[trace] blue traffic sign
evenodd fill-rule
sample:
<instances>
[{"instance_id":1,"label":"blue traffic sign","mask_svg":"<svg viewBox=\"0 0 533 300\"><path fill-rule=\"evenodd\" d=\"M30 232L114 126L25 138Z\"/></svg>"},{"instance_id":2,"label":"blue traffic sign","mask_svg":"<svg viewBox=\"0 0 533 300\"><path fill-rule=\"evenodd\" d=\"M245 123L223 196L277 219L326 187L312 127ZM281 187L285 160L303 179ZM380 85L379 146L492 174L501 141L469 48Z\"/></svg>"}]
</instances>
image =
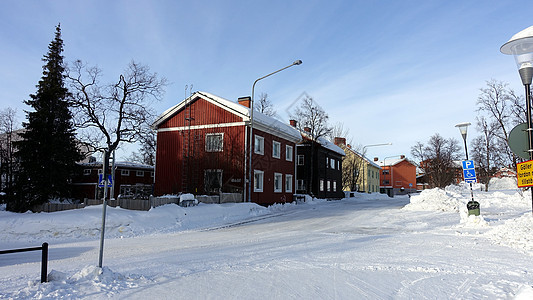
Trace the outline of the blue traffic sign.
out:
<instances>
[{"instance_id":1,"label":"blue traffic sign","mask_svg":"<svg viewBox=\"0 0 533 300\"><path fill-rule=\"evenodd\" d=\"M462 162L463 172L465 182L470 182L468 183L474 182L474 184L477 180L475 170L474 162L471 160L466 160Z\"/></svg>"},{"instance_id":2,"label":"blue traffic sign","mask_svg":"<svg viewBox=\"0 0 533 300\"><path fill-rule=\"evenodd\" d=\"M104 187L105 185L105 181L103 179L103 174L99 174L98 185L100 187ZM108 175L108 178L107 183L109 187L112 183L112 176L110 175Z\"/></svg>"}]
</instances>

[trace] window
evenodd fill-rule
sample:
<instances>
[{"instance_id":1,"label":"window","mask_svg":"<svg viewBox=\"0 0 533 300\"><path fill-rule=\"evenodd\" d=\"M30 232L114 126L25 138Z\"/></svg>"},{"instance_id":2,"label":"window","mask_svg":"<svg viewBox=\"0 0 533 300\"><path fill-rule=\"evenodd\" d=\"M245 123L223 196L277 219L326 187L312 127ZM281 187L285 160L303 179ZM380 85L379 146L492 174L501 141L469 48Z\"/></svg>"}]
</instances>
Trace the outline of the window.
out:
<instances>
[{"instance_id":1,"label":"window","mask_svg":"<svg viewBox=\"0 0 533 300\"><path fill-rule=\"evenodd\" d=\"M130 170L128 170L122 169L121 172L121 176L129 176L130 174Z\"/></svg>"},{"instance_id":2,"label":"window","mask_svg":"<svg viewBox=\"0 0 533 300\"><path fill-rule=\"evenodd\" d=\"M144 177L144 171L138 171L140 170L136 171L136 176L139 177Z\"/></svg>"},{"instance_id":3,"label":"window","mask_svg":"<svg viewBox=\"0 0 533 300\"><path fill-rule=\"evenodd\" d=\"M300 190L304 190L306 189L305 186L305 181L301 179L297 180L297 190L302 191Z\"/></svg>"},{"instance_id":4,"label":"window","mask_svg":"<svg viewBox=\"0 0 533 300\"><path fill-rule=\"evenodd\" d=\"M389 185L390 183L390 181L388 180L384 180L383 183L383 185Z\"/></svg>"},{"instance_id":5,"label":"window","mask_svg":"<svg viewBox=\"0 0 533 300\"><path fill-rule=\"evenodd\" d=\"M335 159L330 159L330 165L331 169L335 169Z\"/></svg>"},{"instance_id":6,"label":"window","mask_svg":"<svg viewBox=\"0 0 533 300\"><path fill-rule=\"evenodd\" d=\"M319 184L320 191L324 191L324 180L322 179L320 179Z\"/></svg>"},{"instance_id":7,"label":"window","mask_svg":"<svg viewBox=\"0 0 533 300\"><path fill-rule=\"evenodd\" d=\"M341 160L337 161L337 170L340 170L340 161Z\"/></svg>"},{"instance_id":8,"label":"window","mask_svg":"<svg viewBox=\"0 0 533 300\"><path fill-rule=\"evenodd\" d=\"M333 188L333 192L336 192L336 181L333 181L332 184Z\"/></svg>"},{"instance_id":9,"label":"window","mask_svg":"<svg viewBox=\"0 0 533 300\"><path fill-rule=\"evenodd\" d=\"M386 175L389 174L389 169L383 169L382 172L382 174Z\"/></svg>"},{"instance_id":10,"label":"window","mask_svg":"<svg viewBox=\"0 0 533 300\"><path fill-rule=\"evenodd\" d=\"M300 165L304 165L304 155L297 155L297 161L298 159L297 164Z\"/></svg>"},{"instance_id":11,"label":"window","mask_svg":"<svg viewBox=\"0 0 533 300\"><path fill-rule=\"evenodd\" d=\"M331 191L331 183L328 179L327 184L327 190L328 192Z\"/></svg>"},{"instance_id":12,"label":"window","mask_svg":"<svg viewBox=\"0 0 533 300\"><path fill-rule=\"evenodd\" d=\"M264 172L259 170L254 170L254 192L263 192L263 186Z\"/></svg>"},{"instance_id":13,"label":"window","mask_svg":"<svg viewBox=\"0 0 533 300\"><path fill-rule=\"evenodd\" d=\"M212 133L210 134L206 134L205 151L208 152L222 152L223 150L223 133Z\"/></svg>"},{"instance_id":14,"label":"window","mask_svg":"<svg viewBox=\"0 0 533 300\"><path fill-rule=\"evenodd\" d=\"M273 141L273 147L272 156L275 158L280 158L281 147L281 143L277 142L278 141Z\"/></svg>"},{"instance_id":15,"label":"window","mask_svg":"<svg viewBox=\"0 0 533 300\"><path fill-rule=\"evenodd\" d=\"M222 170L220 169L206 169L204 172L204 190L207 192L220 192L220 191L222 187Z\"/></svg>"},{"instance_id":16,"label":"window","mask_svg":"<svg viewBox=\"0 0 533 300\"><path fill-rule=\"evenodd\" d=\"M93 170L90 169L84 169L83 174L84 175L91 175L91 171Z\"/></svg>"},{"instance_id":17,"label":"window","mask_svg":"<svg viewBox=\"0 0 533 300\"><path fill-rule=\"evenodd\" d=\"M292 161L293 159L293 147L288 145L286 145L286 160L288 161Z\"/></svg>"},{"instance_id":18,"label":"window","mask_svg":"<svg viewBox=\"0 0 533 300\"><path fill-rule=\"evenodd\" d=\"M287 174L285 176L285 192L292 192L293 180L293 175Z\"/></svg>"},{"instance_id":19,"label":"window","mask_svg":"<svg viewBox=\"0 0 533 300\"><path fill-rule=\"evenodd\" d=\"M330 158L326 157L326 168L330 167L329 166L329 159Z\"/></svg>"},{"instance_id":20,"label":"window","mask_svg":"<svg viewBox=\"0 0 533 300\"><path fill-rule=\"evenodd\" d=\"M283 181L282 174L278 173L274 173L274 192L282 192L282 183Z\"/></svg>"},{"instance_id":21,"label":"window","mask_svg":"<svg viewBox=\"0 0 533 300\"><path fill-rule=\"evenodd\" d=\"M255 134L254 141L254 153L264 155L264 138L260 136L256 135Z\"/></svg>"}]
</instances>

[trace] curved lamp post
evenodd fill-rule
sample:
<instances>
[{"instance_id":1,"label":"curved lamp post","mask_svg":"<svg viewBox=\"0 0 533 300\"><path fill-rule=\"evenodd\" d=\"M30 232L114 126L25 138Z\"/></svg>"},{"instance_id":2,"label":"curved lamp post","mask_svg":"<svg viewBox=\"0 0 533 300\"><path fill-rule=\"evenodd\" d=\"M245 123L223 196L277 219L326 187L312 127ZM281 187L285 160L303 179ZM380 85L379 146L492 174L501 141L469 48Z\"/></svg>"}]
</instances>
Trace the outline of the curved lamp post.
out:
<instances>
[{"instance_id":1,"label":"curved lamp post","mask_svg":"<svg viewBox=\"0 0 533 300\"><path fill-rule=\"evenodd\" d=\"M254 111L254 91L256 83L261 80L293 66L302 64L302 60L295 60L292 64L273 72L266 75L255 80L252 87L252 91L250 107L250 124L249 147L249 153L248 162L249 160L248 167L249 167L248 174L248 202L251 202L251 198L252 188L251 190L252 182L252 165L253 143L253 125L254 121L253 117Z\"/></svg>"},{"instance_id":2,"label":"curved lamp post","mask_svg":"<svg viewBox=\"0 0 533 300\"><path fill-rule=\"evenodd\" d=\"M367 172L366 170L367 170L366 166L368 165L365 161L366 152L366 148L380 146L392 145L392 143L388 142L390 143L383 143L377 144L365 145L362 150L362 160L364 164L363 165L363 178L362 183L364 187L364 192L368 192L367 189L368 186L365 181L365 176Z\"/></svg>"},{"instance_id":3,"label":"curved lamp post","mask_svg":"<svg viewBox=\"0 0 533 300\"><path fill-rule=\"evenodd\" d=\"M521 79L525 89L527 125L529 153L529 159L533 161L533 129L531 115L531 94L530 87L532 82L533 72L533 26L530 26L514 35L508 42L501 46L500 50L503 54L514 55ZM532 207L533 205L533 190L532 192Z\"/></svg>"},{"instance_id":4,"label":"curved lamp post","mask_svg":"<svg viewBox=\"0 0 533 300\"><path fill-rule=\"evenodd\" d=\"M478 216L480 213L479 203L478 202L474 200L472 184L473 183L469 182L471 194L471 200L467 203L468 215L474 215ZM467 122L456 124L455 127L459 128L459 129L464 141L466 160L469 160L467 146L467 130L471 123Z\"/></svg>"}]
</instances>

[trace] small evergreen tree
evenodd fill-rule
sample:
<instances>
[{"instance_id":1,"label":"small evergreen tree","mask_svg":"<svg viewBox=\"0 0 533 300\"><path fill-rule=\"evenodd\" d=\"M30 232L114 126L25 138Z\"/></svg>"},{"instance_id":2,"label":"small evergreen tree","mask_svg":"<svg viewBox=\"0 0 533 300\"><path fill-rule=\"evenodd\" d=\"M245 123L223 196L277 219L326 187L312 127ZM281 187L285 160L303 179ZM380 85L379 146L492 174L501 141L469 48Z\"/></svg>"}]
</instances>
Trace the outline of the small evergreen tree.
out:
<instances>
[{"instance_id":1,"label":"small evergreen tree","mask_svg":"<svg viewBox=\"0 0 533 300\"><path fill-rule=\"evenodd\" d=\"M48 52L44 57L43 75L37 86L37 93L30 95L31 99L23 102L34 109L30 112L26 112L28 121L23 123L24 131L21 135L23 139L16 144L21 169L17 181L17 196L10 203L8 209L14 211L26 211L34 206L48 202L52 198L64 198L69 196L69 182L76 166L76 162L80 160L81 156L77 147L70 108L70 100L71 96L64 84L65 72L62 53L63 47L60 25L56 27L55 39L50 43Z\"/></svg>"}]
</instances>

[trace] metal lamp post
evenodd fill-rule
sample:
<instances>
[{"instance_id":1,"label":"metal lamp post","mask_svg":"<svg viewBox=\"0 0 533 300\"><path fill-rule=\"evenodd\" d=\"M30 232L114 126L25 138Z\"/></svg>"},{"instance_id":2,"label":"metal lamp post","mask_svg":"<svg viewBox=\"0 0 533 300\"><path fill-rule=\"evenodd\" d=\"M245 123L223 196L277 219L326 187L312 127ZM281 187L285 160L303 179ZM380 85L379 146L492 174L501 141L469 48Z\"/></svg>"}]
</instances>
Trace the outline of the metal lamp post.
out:
<instances>
[{"instance_id":1,"label":"metal lamp post","mask_svg":"<svg viewBox=\"0 0 533 300\"><path fill-rule=\"evenodd\" d=\"M256 83L261 80L277 73L293 66L302 64L302 60L295 60L292 64L273 72L266 75L255 80L252 87L252 91L250 107L250 124L249 143L249 147L248 168L249 166L248 175L248 202L251 202L252 170L252 164L253 142L253 125L254 121L253 117L254 111L254 92Z\"/></svg>"},{"instance_id":2,"label":"metal lamp post","mask_svg":"<svg viewBox=\"0 0 533 300\"><path fill-rule=\"evenodd\" d=\"M365 158L366 152L366 148L380 146L392 145L392 143L388 142L390 143L385 143L366 145L364 146L362 152L362 160L364 164L363 165L363 178L362 182L364 187L364 192L367 192L367 185L365 181L365 176L367 172L366 169L367 169L366 167L367 165L364 158Z\"/></svg>"},{"instance_id":3,"label":"metal lamp post","mask_svg":"<svg viewBox=\"0 0 533 300\"><path fill-rule=\"evenodd\" d=\"M478 202L474 200L472 183L470 182L469 182L471 194L471 199L467 204L468 214L471 215L479 215L480 213L479 203ZM467 122L456 124L455 127L459 128L461 134L464 141L465 152L466 160L469 160L467 146L467 133L468 127L472 124L468 122Z\"/></svg>"},{"instance_id":4,"label":"metal lamp post","mask_svg":"<svg viewBox=\"0 0 533 300\"><path fill-rule=\"evenodd\" d=\"M532 82L533 72L533 26L530 26L514 35L508 42L501 46L500 50L503 54L514 55L521 79L525 88L526 106L527 128L529 160L533 160L533 129L531 115L531 94L530 87ZM533 204L533 191L532 193L532 206Z\"/></svg>"}]
</instances>

